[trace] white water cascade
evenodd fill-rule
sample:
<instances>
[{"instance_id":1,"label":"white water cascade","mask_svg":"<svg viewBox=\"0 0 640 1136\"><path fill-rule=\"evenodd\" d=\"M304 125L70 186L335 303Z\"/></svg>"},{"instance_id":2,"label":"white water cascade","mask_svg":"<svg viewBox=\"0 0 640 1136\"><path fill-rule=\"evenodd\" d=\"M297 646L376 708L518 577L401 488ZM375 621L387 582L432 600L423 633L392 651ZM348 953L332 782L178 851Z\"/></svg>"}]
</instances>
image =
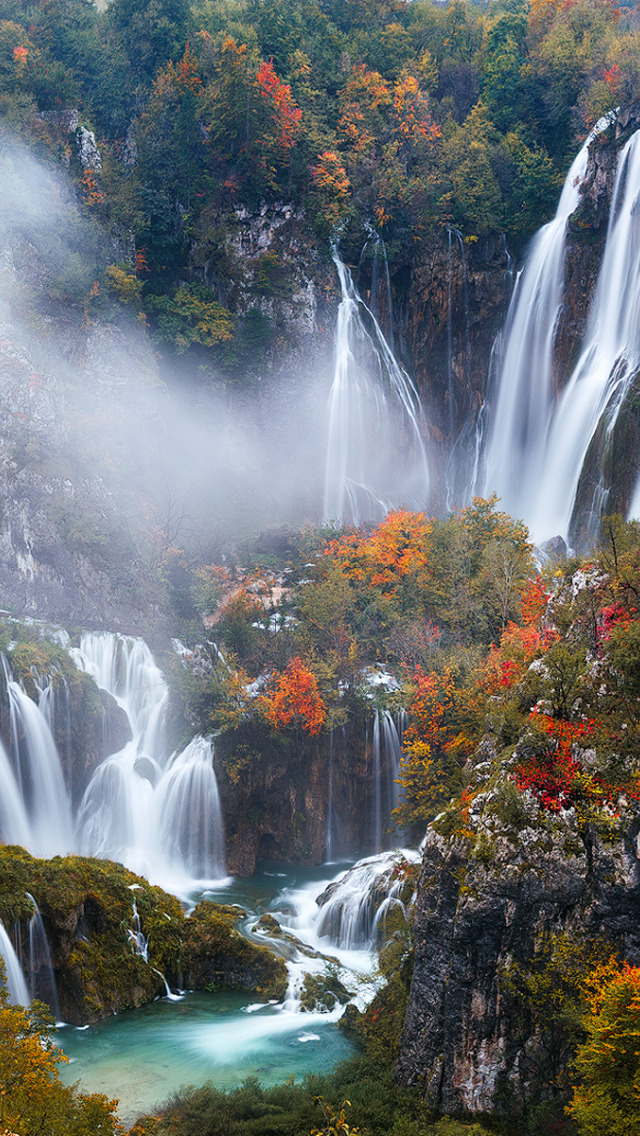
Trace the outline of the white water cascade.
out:
<instances>
[{"instance_id":1,"label":"white water cascade","mask_svg":"<svg viewBox=\"0 0 640 1136\"><path fill-rule=\"evenodd\" d=\"M42 917L36 901L31 894L27 892L27 896L31 901L35 911L29 921L28 931L29 949L29 989L31 998L37 998L48 1003L53 1011L56 1020L60 1018L56 980L51 953Z\"/></svg>"},{"instance_id":2,"label":"white water cascade","mask_svg":"<svg viewBox=\"0 0 640 1136\"><path fill-rule=\"evenodd\" d=\"M537 539L544 539L559 533L567 540L580 478L591 443L600 423L604 426L606 436L610 438L621 408L640 367L640 131L628 140L620 156L612 197L606 243L580 357L572 375L563 392L552 422L541 479L530 512L531 528ZM598 501L592 504L598 512Z\"/></svg>"},{"instance_id":3,"label":"white water cascade","mask_svg":"<svg viewBox=\"0 0 640 1136\"><path fill-rule=\"evenodd\" d=\"M16 954L10 939L2 923L0 923L0 957L3 961L6 973L9 1001L13 1004L20 1004L28 1007L30 1000L27 985Z\"/></svg>"},{"instance_id":4,"label":"white water cascade","mask_svg":"<svg viewBox=\"0 0 640 1136\"><path fill-rule=\"evenodd\" d=\"M386 852L360 861L327 888L317 899L319 909L316 918L316 931L319 937L328 938L337 946L343 949L371 948L375 943L380 922L393 906L406 907L402 896L406 891L405 867L420 861L420 853L405 849L400 852Z\"/></svg>"},{"instance_id":5,"label":"white water cascade","mask_svg":"<svg viewBox=\"0 0 640 1136\"><path fill-rule=\"evenodd\" d=\"M73 849L73 826L69 802L60 761L49 725L38 706L14 680L7 663L3 658L11 738L10 757L0 746L0 838L26 845L35 855L46 857L69 852Z\"/></svg>"},{"instance_id":6,"label":"white water cascade","mask_svg":"<svg viewBox=\"0 0 640 1136\"><path fill-rule=\"evenodd\" d=\"M324 501L324 521L356 525L368 520L380 520L390 509L404 505L414 508L424 508L429 490L429 470L423 435L424 424L419 398L413 382L397 361L374 315L361 298L348 269L334 248L333 257L339 277L342 296L337 322L334 375L329 402L329 422Z\"/></svg>"},{"instance_id":7,"label":"white water cascade","mask_svg":"<svg viewBox=\"0 0 640 1136\"><path fill-rule=\"evenodd\" d=\"M375 852L380 852L383 847L385 832L392 810L399 804L399 789L398 780L402 756L401 741L404 713L396 720L389 710L376 710L373 723L372 758L373 804L373 840Z\"/></svg>"},{"instance_id":8,"label":"white water cascade","mask_svg":"<svg viewBox=\"0 0 640 1136\"><path fill-rule=\"evenodd\" d=\"M497 397L486 453L484 495L497 492L505 509L513 515L529 519L543 467L545 445L555 401L555 394L552 370L553 349L562 300L566 236L569 218L580 203L580 186L587 169L588 147L594 136L594 131L586 141L569 170L554 219L539 231L532 242L526 265L518 277L508 312L502 340L504 345L497 383Z\"/></svg>"},{"instance_id":9,"label":"white water cascade","mask_svg":"<svg viewBox=\"0 0 640 1136\"><path fill-rule=\"evenodd\" d=\"M224 838L221 808L213 764L213 742L198 736L181 753L167 754L164 720L169 689L143 640L104 633L83 635L80 648L71 653L77 665L92 674L97 684L109 692L126 713L133 736L121 751L108 757L96 770L83 796L78 816L78 838L82 853L119 860L132 870L156 881L184 878L215 879L224 875Z\"/></svg>"}]
</instances>

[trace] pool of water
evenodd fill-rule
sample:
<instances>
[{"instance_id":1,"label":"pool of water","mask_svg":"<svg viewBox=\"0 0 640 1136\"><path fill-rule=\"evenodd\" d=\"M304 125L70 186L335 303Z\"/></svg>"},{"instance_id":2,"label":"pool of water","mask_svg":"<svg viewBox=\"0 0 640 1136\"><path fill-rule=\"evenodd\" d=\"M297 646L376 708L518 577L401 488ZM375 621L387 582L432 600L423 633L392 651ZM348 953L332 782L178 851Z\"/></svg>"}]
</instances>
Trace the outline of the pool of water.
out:
<instances>
[{"instance_id":1,"label":"pool of water","mask_svg":"<svg viewBox=\"0 0 640 1136\"><path fill-rule=\"evenodd\" d=\"M84 1029L60 1028L57 1039L69 1059L69 1064L61 1067L61 1078L68 1083L79 1081L83 1090L120 1098L119 1115L127 1123L142 1113L151 1111L173 1094L181 1085L210 1082L218 1088L231 1089L250 1076L256 1076L265 1086L280 1082L293 1075L299 1078L312 1071L328 1070L351 1053L352 1047L330 1014L305 1014L269 1005L253 1006L243 995L193 992L178 1002L159 1001Z\"/></svg>"},{"instance_id":2,"label":"pool of water","mask_svg":"<svg viewBox=\"0 0 640 1136\"><path fill-rule=\"evenodd\" d=\"M61 1078L68 1083L78 1082L83 1091L103 1093L120 1101L118 1112L124 1123L156 1108L183 1085L210 1082L218 1088L231 1089L252 1075L265 1085L330 1069L350 1054L353 1047L337 1024L342 1007L331 1013L304 1013L296 1003L295 987L304 972L324 970L325 959L302 956L289 959L290 991L284 1005L258 1003L252 994L189 992L174 1000L164 999L89 1027L75 1028L66 1025L58 1029L56 1040L70 1061L61 1067ZM372 957L368 951L341 951L328 941L319 939L314 928L315 898L340 871L340 864L301 871L270 864L249 880L229 880L190 895L191 904L204 896L219 902L240 904L251 916L243 922L245 932L253 937L250 928L256 917L269 910L304 943L340 961L351 990L361 986L361 975L371 969Z\"/></svg>"}]
</instances>

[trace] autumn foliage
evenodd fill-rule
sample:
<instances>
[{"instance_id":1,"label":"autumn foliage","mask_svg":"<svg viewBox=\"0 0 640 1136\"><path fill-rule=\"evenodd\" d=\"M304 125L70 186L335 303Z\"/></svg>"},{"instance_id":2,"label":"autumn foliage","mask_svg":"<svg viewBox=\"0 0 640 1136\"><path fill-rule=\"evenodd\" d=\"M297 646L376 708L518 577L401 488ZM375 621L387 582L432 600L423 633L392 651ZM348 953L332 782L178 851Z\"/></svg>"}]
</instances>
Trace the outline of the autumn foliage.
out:
<instances>
[{"instance_id":1,"label":"autumn foliage","mask_svg":"<svg viewBox=\"0 0 640 1136\"><path fill-rule=\"evenodd\" d=\"M426 540L433 530L433 523L422 513L400 510L391 513L372 531L364 533L356 529L328 545L326 555L333 557L346 577L353 582L378 589L387 594L396 592L401 581L427 567L428 559Z\"/></svg>"},{"instance_id":2,"label":"autumn foliage","mask_svg":"<svg viewBox=\"0 0 640 1136\"><path fill-rule=\"evenodd\" d=\"M28 1008L9 1004L4 978L4 967L0 961L0 1132L30 1136L45 1133L49 1136L115 1136L124 1132L115 1116L116 1101L110 1101L101 1094L80 1094L74 1087L65 1085L60 1080L58 1066L68 1060L51 1039L47 1019L41 1015L47 1008L37 1004Z\"/></svg>"},{"instance_id":3,"label":"autumn foliage","mask_svg":"<svg viewBox=\"0 0 640 1136\"><path fill-rule=\"evenodd\" d=\"M318 734L326 718L327 708L320 694L315 676L304 664L299 657L292 658L284 671L276 677L272 692L262 698L262 708L269 723L277 730L292 727L302 730L312 735Z\"/></svg>"},{"instance_id":4,"label":"autumn foliage","mask_svg":"<svg viewBox=\"0 0 640 1136\"><path fill-rule=\"evenodd\" d=\"M587 1036L583 1044L579 1046L574 1065L581 1082L574 1090L573 1099L567 1110L577 1124L582 1136L600 1136L605 1132L610 1136L636 1136L639 1131L638 1104L640 1097L640 969L625 964L613 977L605 972L601 981L592 982L589 1013L583 1023Z\"/></svg>"}]
</instances>

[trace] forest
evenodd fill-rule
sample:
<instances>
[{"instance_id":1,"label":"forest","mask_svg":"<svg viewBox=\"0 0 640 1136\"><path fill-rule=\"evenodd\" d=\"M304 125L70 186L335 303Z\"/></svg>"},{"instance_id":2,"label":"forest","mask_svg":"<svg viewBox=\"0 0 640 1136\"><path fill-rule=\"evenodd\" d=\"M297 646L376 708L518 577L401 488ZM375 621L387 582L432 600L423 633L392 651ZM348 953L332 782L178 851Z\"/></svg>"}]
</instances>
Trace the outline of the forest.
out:
<instances>
[{"instance_id":1,"label":"forest","mask_svg":"<svg viewBox=\"0 0 640 1136\"><path fill-rule=\"evenodd\" d=\"M95 262L58 281L59 295L80 320L123 307L148 326L164 352L188 358L219 381L245 382L278 334L265 310L264 298L285 296L292 286L286 263L270 248L249 263L233 252L227 233L230 216L279 202L301 212L307 239L326 255L333 235L356 260L371 228L385 241L392 277L397 288L434 233L457 229L468 244L499 233L516 254L551 213L578 141L606 112L639 98L637 14L634 7L617 7L612 0L495 0L485 3L377 0L337 3L302 0L151 0L148 5L121 0L102 5L86 0L50 0L37 4L3 0L0 29L0 106L4 127L49 161L69 168L85 212L114 239L96 250Z\"/></svg>"},{"instance_id":2,"label":"forest","mask_svg":"<svg viewBox=\"0 0 640 1136\"><path fill-rule=\"evenodd\" d=\"M67 488L78 471L23 426L28 416L17 402L1 508L0 525L23 472L53 479L47 518L81 580L82 597L125 596L118 632L147 633L167 681L168 728L176 750L209 738L222 799L229 871L247 878L270 850L305 866L322 861L332 814L325 779L354 813L344 847L421 846L421 865L398 854L388 871L399 901L376 930L376 991L366 1007L347 1006L339 1025L354 1054L332 1070L266 1087L252 1075L234 1090L185 1085L131 1124L120 1119L115 1101L60 1076L67 1061L48 1006L16 1002L0 982L0 1131L25 1136L518 1136L639 1136L640 879L640 523L603 508L599 529L577 554L562 541L542 552L494 493L434 508L392 507L370 522L225 523L198 540L167 510L160 520L151 495L133 506L125 444L108 435L119 406L79 411L72 424L109 488L86 505ZM390 336L415 282L416 265L433 263L433 290L448 298L449 381L453 382L452 245L488 261L504 248L512 279L537 229L552 218L572 159L597 122L640 103L640 8L606 0L0 0L0 155L18 145L64 182L75 210L63 235L48 230L33 254L51 261L45 283L8 300L34 335L55 324L70 366L86 363L78 345L106 325L142 339L166 388L213 391L231 406L257 406L259 384L297 344L292 318L298 258L315 264L321 324L337 293L328 281L336 248L354 271L373 244L384 242ZM0 844L0 926L26 927L39 907L55 931L58 975L79 1029L157 998L158 978L177 987L184 971L198 990L241 989L274 1002L284 1000L286 934L271 915L258 931L271 941L251 949L236 929L240 908L206 898L186 915L177 900L123 866L78 853L31 854L12 839ZM74 777L72 805L82 814L106 733L124 737L123 715L68 655L80 651L84 621L103 631L114 611L85 621L82 603L58 617L67 630L41 636L37 616L56 616L57 593L45 612L10 601L0 613L0 731L4 742L16 723L7 692L41 705L45 686L83 714L83 728L53 722L52 735ZM387 832L365 832L371 722L402 722L402 752ZM332 961L304 979L305 1008L332 1008L350 998ZM0 371L43 401L43 370L19 354L8 331ZM288 252L270 239L246 252L241 225L294 220ZM597 225L585 210L574 223L584 247L598 244ZM19 561L31 581L39 568L26 537ZM162 776L144 752L141 779ZM83 907L75 940L67 928ZM0 799L1 835L10 811ZM38 795L26 777L25 801Z\"/></svg>"}]
</instances>

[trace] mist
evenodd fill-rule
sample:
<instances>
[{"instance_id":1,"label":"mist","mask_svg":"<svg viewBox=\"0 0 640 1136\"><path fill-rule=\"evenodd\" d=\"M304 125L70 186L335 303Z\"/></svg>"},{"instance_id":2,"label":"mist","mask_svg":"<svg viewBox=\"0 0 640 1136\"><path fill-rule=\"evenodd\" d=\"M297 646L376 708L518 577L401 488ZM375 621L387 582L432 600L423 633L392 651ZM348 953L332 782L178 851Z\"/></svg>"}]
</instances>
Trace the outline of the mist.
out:
<instances>
[{"instance_id":1,"label":"mist","mask_svg":"<svg viewBox=\"0 0 640 1136\"><path fill-rule=\"evenodd\" d=\"M316 523L321 519L327 424L326 411L332 368L332 340L329 335L316 363L290 356L286 368L244 382L215 386L194 369L156 354L144 326L109 300L103 272L108 263L127 263L128 233L107 233L84 214L64 178L5 137L0 144L0 176L4 190L0 207L0 385L2 412L0 430L6 529L12 530L8 542L29 548L25 581L43 565L43 544L52 545L54 526L69 548L76 544L85 557L100 544L100 523L131 535L129 555L150 568L168 546L183 549L203 561L218 559L240 541L271 525ZM52 507L42 510L43 497Z\"/></svg>"}]
</instances>

